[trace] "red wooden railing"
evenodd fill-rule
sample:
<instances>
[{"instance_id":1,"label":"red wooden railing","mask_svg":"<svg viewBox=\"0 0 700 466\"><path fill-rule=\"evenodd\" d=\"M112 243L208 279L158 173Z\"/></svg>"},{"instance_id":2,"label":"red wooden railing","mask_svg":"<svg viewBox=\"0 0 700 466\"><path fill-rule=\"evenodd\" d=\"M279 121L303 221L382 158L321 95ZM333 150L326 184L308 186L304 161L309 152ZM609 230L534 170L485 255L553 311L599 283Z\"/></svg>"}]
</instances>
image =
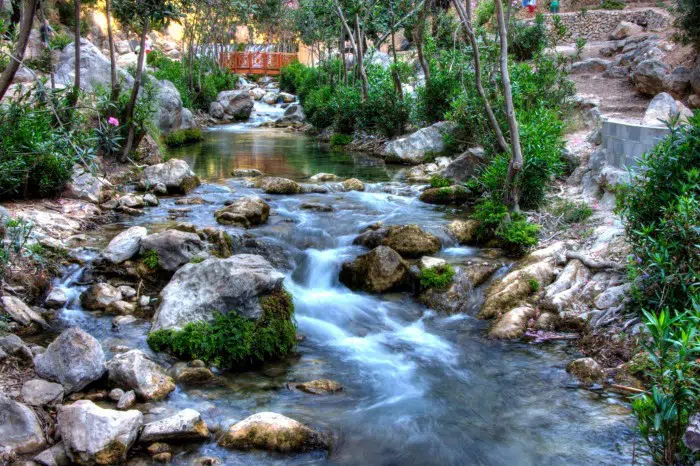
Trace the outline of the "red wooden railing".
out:
<instances>
[{"instance_id":1,"label":"red wooden railing","mask_svg":"<svg viewBox=\"0 0 700 466\"><path fill-rule=\"evenodd\" d=\"M249 74L278 75L282 67L291 63L297 60L297 53L265 52L222 52L219 58L220 66L230 68L234 73L241 74Z\"/></svg>"}]
</instances>

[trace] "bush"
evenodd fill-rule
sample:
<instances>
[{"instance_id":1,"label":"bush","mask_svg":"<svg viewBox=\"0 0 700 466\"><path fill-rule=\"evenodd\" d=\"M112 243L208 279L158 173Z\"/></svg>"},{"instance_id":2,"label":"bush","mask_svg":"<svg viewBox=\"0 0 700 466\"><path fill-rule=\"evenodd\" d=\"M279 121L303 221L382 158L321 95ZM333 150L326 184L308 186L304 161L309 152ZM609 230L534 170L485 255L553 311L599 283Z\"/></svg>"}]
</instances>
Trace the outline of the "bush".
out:
<instances>
[{"instance_id":1,"label":"bush","mask_svg":"<svg viewBox=\"0 0 700 466\"><path fill-rule=\"evenodd\" d=\"M485 238L493 238L497 240L500 246L504 248L509 255L521 255L531 247L537 244L537 235L539 231L539 226L529 223L522 214L515 212L508 213L508 209L501 201L490 198L484 198L477 205L472 216L482 224L480 237Z\"/></svg>"},{"instance_id":2,"label":"bush","mask_svg":"<svg viewBox=\"0 0 700 466\"><path fill-rule=\"evenodd\" d=\"M547 44L547 32L545 24L544 15L537 13L534 24L528 24L522 21L515 19L512 20L508 31L509 35L509 51L519 60L527 60L531 59L542 52Z\"/></svg>"},{"instance_id":3,"label":"bush","mask_svg":"<svg viewBox=\"0 0 700 466\"><path fill-rule=\"evenodd\" d=\"M700 50L700 3L696 0L676 0L673 12L675 17L674 24L681 32L680 37L684 43L693 44L695 45L696 50Z\"/></svg>"},{"instance_id":4,"label":"bush","mask_svg":"<svg viewBox=\"0 0 700 466\"><path fill-rule=\"evenodd\" d=\"M147 341L153 350L168 352L177 357L187 359L198 359L221 368L234 369L243 369L257 366L266 361L279 359L291 353L296 341L296 327L293 320L294 309L291 296L285 290L259 299L264 312L258 321L251 320L232 312L216 315L213 322L195 322L187 324L181 331L173 330L160 330L150 333Z\"/></svg>"},{"instance_id":5,"label":"bush","mask_svg":"<svg viewBox=\"0 0 700 466\"><path fill-rule=\"evenodd\" d=\"M344 134L339 133L335 133L330 137L330 142L331 146L336 147L340 147L345 146L351 143L353 139L352 136Z\"/></svg>"},{"instance_id":6,"label":"bush","mask_svg":"<svg viewBox=\"0 0 700 466\"><path fill-rule=\"evenodd\" d=\"M634 285L634 295L640 308L651 310L667 308L683 311L692 308L699 303L700 277L700 255L696 252L700 240L700 123L700 115L696 114L685 127L672 127L672 133L639 160L639 173L629 185L621 188L617 197L619 211L626 221L626 233L635 255L630 261L629 272Z\"/></svg>"},{"instance_id":7,"label":"bush","mask_svg":"<svg viewBox=\"0 0 700 466\"><path fill-rule=\"evenodd\" d=\"M602 9L611 10L620 10L624 9L626 5L624 0L602 0L601 3L601 7Z\"/></svg>"},{"instance_id":8,"label":"bush","mask_svg":"<svg viewBox=\"0 0 700 466\"><path fill-rule=\"evenodd\" d=\"M159 257L157 251L153 250L154 249L149 249L144 253L142 258L143 262L149 269L154 270L158 268L159 264Z\"/></svg>"},{"instance_id":9,"label":"bush","mask_svg":"<svg viewBox=\"0 0 700 466\"><path fill-rule=\"evenodd\" d=\"M200 128L189 128L191 129L176 130L169 133L165 136L164 141L167 147L173 148L174 147L178 147L198 142L204 139L203 133Z\"/></svg>"},{"instance_id":10,"label":"bush","mask_svg":"<svg viewBox=\"0 0 700 466\"><path fill-rule=\"evenodd\" d=\"M482 0L477 6L475 10L475 22L476 26L482 26L486 25L493 16L494 18L495 10L495 5L493 0Z\"/></svg>"},{"instance_id":11,"label":"bush","mask_svg":"<svg viewBox=\"0 0 700 466\"><path fill-rule=\"evenodd\" d=\"M564 224L573 224L582 222L591 216L593 212L590 206L584 202L573 202L566 200L561 200L553 203L550 209L550 213L556 217L560 218Z\"/></svg>"},{"instance_id":12,"label":"bush","mask_svg":"<svg viewBox=\"0 0 700 466\"><path fill-rule=\"evenodd\" d=\"M441 188L450 187L453 183L448 179L440 175L433 175L430 180L430 183L431 187L436 188Z\"/></svg>"},{"instance_id":13,"label":"bush","mask_svg":"<svg viewBox=\"0 0 700 466\"><path fill-rule=\"evenodd\" d=\"M447 264L446 265L438 266L421 270L419 274L419 282L422 289L445 289L452 283L455 273L454 269L451 265Z\"/></svg>"},{"instance_id":14,"label":"bush","mask_svg":"<svg viewBox=\"0 0 700 466\"><path fill-rule=\"evenodd\" d=\"M54 33L50 40L50 48L53 50L57 50L61 51L69 44L73 42L73 37L67 34L60 32L56 32L58 33Z\"/></svg>"}]
</instances>

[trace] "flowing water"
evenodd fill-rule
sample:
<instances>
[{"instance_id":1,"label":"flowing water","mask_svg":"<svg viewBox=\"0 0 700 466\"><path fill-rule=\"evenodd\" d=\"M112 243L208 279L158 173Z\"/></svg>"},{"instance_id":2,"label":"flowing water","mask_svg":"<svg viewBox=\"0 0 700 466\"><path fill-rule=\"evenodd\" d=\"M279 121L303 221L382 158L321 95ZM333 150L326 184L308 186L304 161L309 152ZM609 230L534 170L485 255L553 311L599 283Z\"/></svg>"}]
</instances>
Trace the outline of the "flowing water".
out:
<instances>
[{"instance_id":1,"label":"flowing water","mask_svg":"<svg viewBox=\"0 0 700 466\"><path fill-rule=\"evenodd\" d=\"M330 455L320 452L294 456L222 450L214 442L182 446L174 458L174 464L189 464L200 455L216 456L226 464L397 464L562 465L627 464L631 457L632 422L626 404L613 396L574 388L564 365L577 355L574 349L558 343L543 345L491 341L485 338L486 323L474 318L483 290L474 291L472 312L450 316L436 314L403 293L378 296L352 292L337 282L340 264L363 252L350 242L366 226L377 221L392 224L418 223L433 233L460 212L421 203L416 198L416 188L393 182L396 170L368 157L332 152L306 136L242 125L223 126L209 133L203 143L180 150L173 155L186 159L205 182L195 193L211 203L195 207L178 221L194 222L198 227L215 225L213 211L227 199L259 192L228 176L233 168L257 168L266 173L302 181L318 172L333 172L344 178L354 176L369 182L366 192L332 192L291 196L268 196L272 214L267 224L248 232L282 246L290 255L292 265L285 283L294 298L299 333L305 337L293 358L246 373L221 373L217 384L194 388L178 387L167 400L144 407L147 421L186 407L197 409L209 424L225 427L260 410L278 412L333 434L336 444ZM110 316L96 317L79 309L80 269L76 267L67 271L62 283L74 298L60 316L65 325L80 325L101 340L106 350L119 343L149 351L145 341L148 322L113 330ZM154 231L172 223L168 210L176 207L173 199L163 198L159 206L114 228L114 233L127 225L142 224ZM346 390L339 395L315 396L288 389L286 383L307 381L324 377L340 382ZM478 259L485 251L457 246L444 237L442 256L454 263ZM305 201L332 205L335 212L315 212L299 209Z\"/></svg>"}]
</instances>

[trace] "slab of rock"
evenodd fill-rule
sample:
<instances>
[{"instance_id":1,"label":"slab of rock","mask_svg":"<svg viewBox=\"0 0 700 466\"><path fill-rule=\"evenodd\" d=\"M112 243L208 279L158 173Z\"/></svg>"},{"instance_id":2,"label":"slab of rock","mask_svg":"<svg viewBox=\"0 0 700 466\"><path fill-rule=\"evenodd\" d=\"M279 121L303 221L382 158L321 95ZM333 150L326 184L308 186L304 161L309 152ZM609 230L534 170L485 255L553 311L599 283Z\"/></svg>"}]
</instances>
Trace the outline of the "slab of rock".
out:
<instances>
[{"instance_id":1,"label":"slab of rock","mask_svg":"<svg viewBox=\"0 0 700 466\"><path fill-rule=\"evenodd\" d=\"M27 404L33 406L55 406L63 401L64 390L62 385L41 379L30 379L23 384L21 391L22 400Z\"/></svg>"},{"instance_id":2,"label":"slab of rock","mask_svg":"<svg viewBox=\"0 0 700 466\"><path fill-rule=\"evenodd\" d=\"M389 247L400 254L402 257L411 258L417 258L435 253L441 249L441 242L439 238L432 234L425 232L417 225L406 225L402 226L392 226L388 228L387 234L382 241L382 245Z\"/></svg>"},{"instance_id":3,"label":"slab of rock","mask_svg":"<svg viewBox=\"0 0 700 466\"><path fill-rule=\"evenodd\" d=\"M224 113L231 116L233 120L240 121L248 119L254 108L254 103L248 91L242 90L234 90L230 91L223 91L218 94L216 101L222 106Z\"/></svg>"},{"instance_id":4,"label":"slab of rock","mask_svg":"<svg viewBox=\"0 0 700 466\"><path fill-rule=\"evenodd\" d=\"M367 253L350 262L346 262L342 266L339 278L342 283L352 289L373 292L382 292L406 286L408 274L408 265L397 252L387 246L378 246Z\"/></svg>"},{"instance_id":5,"label":"slab of rock","mask_svg":"<svg viewBox=\"0 0 700 466\"><path fill-rule=\"evenodd\" d=\"M301 186L297 183L288 179L277 177L264 177L256 181L256 186L262 189L266 194L284 194L282 195L299 194L301 191Z\"/></svg>"},{"instance_id":6,"label":"slab of rock","mask_svg":"<svg viewBox=\"0 0 700 466\"><path fill-rule=\"evenodd\" d=\"M588 59L571 64L571 74L580 74L601 73L605 71L610 66L610 61L604 59L598 58L588 58Z\"/></svg>"},{"instance_id":7,"label":"slab of rock","mask_svg":"<svg viewBox=\"0 0 700 466\"><path fill-rule=\"evenodd\" d=\"M161 292L161 302L153 320L153 330L172 328L180 329L187 323L200 320L211 321L216 313L235 311L248 318L257 319L262 315L262 308L260 304L260 298L282 289L284 275L274 269L270 263L261 256L246 254L238 254L225 259L211 258L199 263L191 263L184 266L176 272L170 282Z\"/></svg>"},{"instance_id":8,"label":"slab of rock","mask_svg":"<svg viewBox=\"0 0 700 466\"><path fill-rule=\"evenodd\" d=\"M296 385L296 388L310 394L321 395L336 393L343 391L342 385L335 381L327 379L318 379L312 381L299 384Z\"/></svg>"},{"instance_id":9,"label":"slab of rock","mask_svg":"<svg viewBox=\"0 0 700 466\"><path fill-rule=\"evenodd\" d=\"M690 89L690 84L692 72L690 69L684 66L678 66L664 78L664 88L676 98L682 98Z\"/></svg>"},{"instance_id":10,"label":"slab of rock","mask_svg":"<svg viewBox=\"0 0 700 466\"><path fill-rule=\"evenodd\" d=\"M570 362L566 367L566 371L573 375L583 383L588 384L599 383L604 379L605 374L601 366L596 361L591 358L581 358Z\"/></svg>"},{"instance_id":11,"label":"slab of rock","mask_svg":"<svg viewBox=\"0 0 700 466\"><path fill-rule=\"evenodd\" d=\"M690 451L695 452L700 451L700 413L696 413L690 417L689 421L688 426L683 436L683 442Z\"/></svg>"},{"instance_id":12,"label":"slab of rock","mask_svg":"<svg viewBox=\"0 0 700 466\"><path fill-rule=\"evenodd\" d=\"M85 39L80 39L80 46L81 55L80 59L81 89L87 92L93 92L96 86L102 86L108 89L111 83L110 78L110 60L94 45L89 41ZM75 43L73 42L63 48L57 63L55 77L56 83L69 87L73 87L75 76ZM133 79L131 75L119 67L117 70L119 79L123 80L123 88L131 88L133 85Z\"/></svg>"},{"instance_id":13,"label":"slab of rock","mask_svg":"<svg viewBox=\"0 0 700 466\"><path fill-rule=\"evenodd\" d=\"M614 29L609 36L610 40L619 40L624 39L630 36L636 35L641 33L645 30L643 27L633 23L626 21L621 21Z\"/></svg>"},{"instance_id":14,"label":"slab of rock","mask_svg":"<svg viewBox=\"0 0 700 466\"><path fill-rule=\"evenodd\" d=\"M218 441L219 446L227 448L242 450L258 449L283 453L291 453L318 450L330 450L330 441L327 436L311 429L295 420L279 414L270 412L262 412L251 416L233 425Z\"/></svg>"},{"instance_id":15,"label":"slab of rock","mask_svg":"<svg viewBox=\"0 0 700 466\"><path fill-rule=\"evenodd\" d=\"M669 93L661 92L652 99L644 115L642 122L643 125L656 126L665 126L664 120L667 123L673 116L678 114L679 110L675 100Z\"/></svg>"},{"instance_id":16,"label":"slab of rock","mask_svg":"<svg viewBox=\"0 0 700 466\"><path fill-rule=\"evenodd\" d=\"M345 180L343 183L343 187L345 191L364 191L365 189L365 185L361 180L354 178L350 178L352 179Z\"/></svg>"},{"instance_id":17,"label":"slab of rock","mask_svg":"<svg viewBox=\"0 0 700 466\"><path fill-rule=\"evenodd\" d=\"M279 98L279 94L275 92L267 92L262 98L263 102L269 105L274 105L278 102Z\"/></svg>"},{"instance_id":18,"label":"slab of rock","mask_svg":"<svg viewBox=\"0 0 700 466\"><path fill-rule=\"evenodd\" d=\"M104 409L87 400L79 400L72 404L59 407L57 421L66 453L70 460L74 463L82 465L92 465L96 464L105 465L120 464L125 462L129 450L136 440L140 429L143 423L143 414L137 410L123 411Z\"/></svg>"},{"instance_id":19,"label":"slab of rock","mask_svg":"<svg viewBox=\"0 0 700 466\"><path fill-rule=\"evenodd\" d=\"M70 460L66 454L63 442L59 442L45 450L32 459L41 466L70 466Z\"/></svg>"},{"instance_id":20,"label":"slab of rock","mask_svg":"<svg viewBox=\"0 0 700 466\"><path fill-rule=\"evenodd\" d=\"M41 424L38 418L32 409L25 405L9 398L4 393L0 393L0 446L5 447L18 454L30 453L44 448L46 442Z\"/></svg>"},{"instance_id":21,"label":"slab of rock","mask_svg":"<svg viewBox=\"0 0 700 466\"><path fill-rule=\"evenodd\" d=\"M529 319L535 318L535 310L527 306L522 306L511 310L502 315L489 331L489 337L495 339L516 339L522 337L526 331Z\"/></svg>"},{"instance_id":22,"label":"slab of rock","mask_svg":"<svg viewBox=\"0 0 700 466\"><path fill-rule=\"evenodd\" d=\"M175 230L167 230L162 232L149 235L145 237L141 240L140 249L141 256L145 254L149 251L155 251L158 257L158 266L162 269L171 272L173 272L188 262L194 257L206 251L206 245L196 234Z\"/></svg>"},{"instance_id":23,"label":"slab of rock","mask_svg":"<svg viewBox=\"0 0 700 466\"><path fill-rule=\"evenodd\" d=\"M447 227L447 231L461 244L473 244L477 239L477 235L482 224L477 220L473 220L453 220Z\"/></svg>"},{"instance_id":24,"label":"slab of rock","mask_svg":"<svg viewBox=\"0 0 700 466\"><path fill-rule=\"evenodd\" d=\"M4 312L14 321L24 326L27 326L33 323L39 324L42 328L49 328L49 325L41 315L29 307L21 300L16 297L7 295L0 298L0 303Z\"/></svg>"},{"instance_id":25,"label":"slab of rock","mask_svg":"<svg viewBox=\"0 0 700 466\"><path fill-rule=\"evenodd\" d=\"M148 187L152 187L160 184L164 185L170 194L187 194L201 184L199 179L185 161L177 159L172 159L167 162L145 167L142 176L142 182Z\"/></svg>"},{"instance_id":26,"label":"slab of rock","mask_svg":"<svg viewBox=\"0 0 700 466\"><path fill-rule=\"evenodd\" d=\"M409 164L418 164L423 163L427 153L440 153L445 149L444 138L445 133L449 133L453 131L455 127L451 122L439 122L408 135L389 142L385 147L383 153L387 160Z\"/></svg>"},{"instance_id":27,"label":"slab of rock","mask_svg":"<svg viewBox=\"0 0 700 466\"><path fill-rule=\"evenodd\" d=\"M55 309L60 308L67 304L68 300L68 297L64 289L60 288L53 288L49 293L46 298L44 302L44 306L50 309Z\"/></svg>"},{"instance_id":28,"label":"slab of rock","mask_svg":"<svg viewBox=\"0 0 700 466\"><path fill-rule=\"evenodd\" d=\"M102 202L104 196L103 189L112 187L111 183L104 178L96 176L77 164L73 170L73 174L71 180L67 183L62 196L67 198L83 200L97 204Z\"/></svg>"},{"instance_id":29,"label":"slab of rock","mask_svg":"<svg viewBox=\"0 0 700 466\"><path fill-rule=\"evenodd\" d=\"M232 176L237 177L259 177L263 175L259 170L250 168L246 169L240 169L240 168L232 171Z\"/></svg>"},{"instance_id":30,"label":"slab of rock","mask_svg":"<svg viewBox=\"0 0 700 466\"><path fill-rule=\"evenodd\" d=\"M657 59L650 59L642 61L638 64L632 75L632 79L635 87L641 93L654 96L664 91L664 81L669 70L669 66Z\"/></svg>"},{"instance_id":31,"label":"slab of rock","mask_svg":"<svg viewBox=\"0 0 700 466\"><path fill-rule=\"evenodd\" d=\"M467 181L477 174L485 162L485 152L483 148L479 147L470 148L455 159L443 170L442 175L447 178L460 182Z\"/></svg>"},{"instance_id":32,"label":"slab of rock","mask_svg":"<svg viewBox=\"0 0 700 466\"><path fill-rule=\"evenodd\" d=\"M106 310L112 303L123 300L123 297L119 289L107 283L97 283L90 286L81 296L81 302L83 307L89 310Z\"/></svg>"},{"instance_id":33,"label":"slab of rock","mask_svg":"<svg viewBox=\"0 0 700 466\"><path fill-rule=\"evenodd\" d=\"M45 351L34 358L35 369L38 376L50 380L55 381L63 385L66 394L81 390L90 383L99 379L105 373L105 356L99 341L84 331L78 328L67 329L49 345Z\"/></svg>"},{"instance_id":34,"label":"slab of rock","mask_svg":"<svg viewBox=\"0 0 700 466\"><path fill-rule=\"evenodd\" d=\"M205 440L209 438L209 431L207 425L198 412L192 409L184 409L173 416L163 419L145 425L140 437L139 441L143 443L156 442Z\"/></svg>"},{"instance_id":35,"label":"slab of rock","mask_svg":"<svg viewBox=\"0 0 700 466\"><path fill-rule=\"evenodd\" d=\"M113 238L103 252L103 257L111 262L115 264L119 264L134 257L139 251L142 239L147 236L147 229L140 226L135 226L123 231Z\"/></svg>"},{"instance_id":36,"label":"slab of rock","mask_svg":"<svg viewBox=\"0 0 700 466\"><path fill-rule=\"evenodd\" d=\"M238 225L247 228L265 223L269 217L270 209L269 204L258 196L248 196L237 199L227 206L217 210L214 214L218 223L229 225Z\"/></svg>"},{"instance_id":37,"label":"slab of rock","mask_svg":"<svg viewBox=\"0 0 700 466\"><path fill-rule=\"evenodd\" d=\"M14 334L8 334L0 338L0 360L9 357L17 358L19 360L24 363L32 363L34 355L30 348L26 345L24 343L21 338Z\"/></svg>"},{"instance_id":38,"label":"slab of rock","mask_svg":"<svg viewBox=\"0 0 700 466\"><path fill-rule=\"evenodd\" d=\"M423 256L419 261L417 266L422 270L445 266L447 263L445 259L427 256Z\"/></svg>"},{"instance_id":39,"label":"slab of rock","mask_svg":"<svg viewBox=\"0 0 700 466\"><path fill-rule=\"evenodd\" d=\"M136 395L133 390L129 390L124 393L119 399L117 403L117 409L122 410L128 410L132 408L136 402Z\"/></svg>"},{"instance_id":40,"label":"slab of rock","mask_svg":"<svg viewBox=\"0 0 700 466\"><path fill-rule=\"evenodd\" d=\"M159 365L147 358L141 350L132 350L125 353L115 355L106 365L110 384L128 390L133 390L138 397L145 401L162 399L176 388L172 378L168 376L163 368Z\"/></svg>"}]
</instances>

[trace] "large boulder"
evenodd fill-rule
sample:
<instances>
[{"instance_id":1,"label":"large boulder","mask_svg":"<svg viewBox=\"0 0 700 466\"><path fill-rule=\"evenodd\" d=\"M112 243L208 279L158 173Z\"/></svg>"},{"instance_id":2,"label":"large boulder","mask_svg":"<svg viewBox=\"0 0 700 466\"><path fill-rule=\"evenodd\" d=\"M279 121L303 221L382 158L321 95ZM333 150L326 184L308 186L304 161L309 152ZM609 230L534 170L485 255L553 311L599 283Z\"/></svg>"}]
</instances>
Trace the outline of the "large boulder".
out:
<instances>
[{"instance_id":1,"label":"large boulder","mask_svg":"<svg viewBox=\"0 0 700 466\"><path fill-rule=\"evenodd\" d=\"M58 411L57 422L67 456L74 464L85 465L109 465L120 464L126 461L127 453L136 440L140 429L143 423L143 414L137 410L121 411L102 408L87 400L80 400L72 404L60 407Z\"/></svg>"},{"instance_id":2,"label":"large boulder","mask_svg":"<svg viewBox=\"0 0 700 466\"><path fill-rule=\"evenodd\" d=\"M34 406L54 406L63 402L64 390L62 385L41 379L30 379L23 384L21 391L22 400L29 405Z\"/></svg>"},{"instance_id":3,"label":"large boulder","mask_svg":"<svg viewBox=\"0 0 700 466\"><path fill-rule=\"evenodd\" d=\"M633 23L626 21L621 21L616 27L609 35L610 40L621 40L631 36L639 34L645 31L643 27Z\"/></svg>"},{"instance_id":4,"label":"large boulder","mask_svg":"<svg viewBox=\"0 0 700 466\"><path fill-rule=\"evenodd\" d=\"M151 360L140 350L132 350L127 352L115 355L106 365L110 384L126 390L132 390L144 401L163 399L176 388L172 378L168 376L163 368Z\"/></svg>"},{"instance_id":5,"label":"large boulder","mask_svg":"<svg viewBox=\"0 0 700 466\"><path fill-rule=\"evenodd\" d=\"M209 438L209 431L207 425L198 412L192 409L184 409L173 416L146 424L140 436L139 441L143 443L156 442L182 441L205 440Z\"/></svg>"},{"instance_id":6,"label":"large boulder","mask_svg":"<svg viewBox=\"0 0 700 466\"><path fill-rule=\"evenodd\" d=\"M167 133L173 130L184 129L188 129L194 127L191 113L183 107L181 96L178 90L172 82L164 79L157 81L156 86L158 90L156 98L156 103L157 111L155 116L155 120L159 128L162 132Z\"/></svg>"},{"instance_id":7,"label":"large boulder","mask_svg":"<svg viewBox=\"0 0 700 466\"><path fill-rule=\"evenodd\" d=\"M427 255L433 254L440 250L441 246L441 242L439 238L432 234L425 232L417 225L406 225L402 226L393 226L389 227L386 235L382 241L383 245L389 247L400 254L402 257L411 258L418 258Z\"/></svg>"},{"instance_id":8,"label":"large boulder","mask_svg":"<svg viewBox=\"0 0 700 466\"><path fill-rule=\"evenodd\" d=\"M610 63L609 61L604 59L598 58L589 58L582 61L576 62L571 65L571 74L581 74L602 73L609 67Z\"/></svg>"},{"instance_id":9,"label":"large boulder","mask_svg":"<svg viewBox=\"0 0 700 466\"><path fill-rule=\"evenodd\" d=\"M2 305L2 310L14 321L24 326L27 326L35 323L44 328L49 328L49 325L41 315L26 305L23 301L16 297L7 295L2 297L0 300L0 304Z\"/></svg>"},{"instance_id":10,"label":"large boulder","mask_svg":"<svg viewBox=\"0 0 700 466\"><path fill-rule=\"evenodd\" d=\"M700 61L698 61L694 69L691 73L690 78L690 85L692 90L696 95L700 95Z\"/></svg>"},{"instance_id":11,"label":"large boulder","mask_svg":"<svg viewBox=\"0 0 700 466\"><path fill-rule=\"evenodd\" d=\"M141 239L140 252L141 256L152 251L157 255L158 261L158 267L169 272L173 272L183 265L189 262L192 258L205 252L207 248L205 243L201 240L197 234L173 229L149 235Z\"/></svg>"},{"instance_id":12,"label":"large boulder","mask_svg":"<svg viewBox=\"0 0 700 466\"><path fill-rule=\"evenodd\" d=\"M384 149L383 154L387 160L409 164L418 164L423 163L426 155L430 153L437 154L445 150L444 135L454 130L454 124L447 122L439 122L408 135L389 142Z\"/></svg>"},{"instance_id":13,"label":"large boulder","mask_svg":"<svg viewBox=\"0 0 700 466\"><path fill-rule=\"evenodd\" d=\"M179 329L189 322L200 321L210 321L217 313L234 311L243 316L257 320L263 313L260 299L274 292L281 290L284 278L283 274L275 270L270 263L258 255L240 254L225 259L211 258L199 263L190 263L179 269L161 293L161 302L153 320L153 330L174 328Z\"/></svg>"},{"instance_id":14,"label":"large boulder","mask_svg":"<svg viewBox=\"0 0 700 466\"><path fill-rule=\"evenodd\" d=\"M690 84L692 71L688 68L684 66L678 66L664 78L664 88L676 98L682 98L690 88Z\"/></svg>"},{"instance_id":15,"label":"large boulder","mask_svg":"<svg viewBox=\"0 0 700 466\"><path fill-rule=\"evenodd\" d=\"M254 103L248 91L242 90L232 90L230 91L223 91L218 94L216 100L223 108L224 113L233 119L238 121L248 119L254 108Z\"/></svg>"},{"instance_id":16,"label":"large boulder","mask_svg":"<svg viewBox=\"0 0 700 466\"><path fill-rule=\"evenodd\" d=\"M14 358L24 364L29 364L33 362L33 354L31 349L15 334L8 334L0 338L0 361L6 358Z\"/></svg>"},{"instance_id":17,"label":"large boulder","mask_svg":"<svg viewBox=\"0 0 700 466\"><path fill-rule=\"evenodd\" d=\"M103 252L103 257L107 260L115 264L119 264L134 257L139 252L142 239L147 236L147 229L140 226L135 226L123 231L113 238Z\"/></svg>"},{"instance_id":18,"label":"large boulder","mask_svg":"<svg viewBox=\"0 0 700 466\"><path fill-rule=\"evenodd\" d=\"M455 159L446 167L442 173L444 177L452 179L459 182L467 181L477 174L485 162L485 151L479 147L469 149Z\"/></svg>"},{"instance_id":19,"label":"large boulder","mask_svg":"<svg viewBox=\"0 0 700 466\"><path fill-rule=\"evenodd\" d=\"M107 283L102 282L91 285L81 296L81 302L84 308L91 310L105 310L114 303L122 300L123 298L121 291L117 288Z\"/></svg>"},{"instance_id":20,"label":"large boulder","mask_svg":"<svg viewBox=\"0 0 700 466\"><path fill-rule=\"evenodd\" d=\"M81 89L87 92L93 92L96 86L101 86L108 87L111 85L110 76L110 60L102 54L98 48L86 39L81 39L80 44L80 50L81 54L80 61ZM75 76L75 44L70 42L62 51L57 63L55 77L56 83L69 87L73 87ZM124 70L118 68L119 79L123 81L123 87L130 88L133 84L133 78Z\"/></svg>"},{"instance_id":21,"label":"large boulder","mask_svg":"<svg viewBox=\"0 0 700 466\"><path fill-rule=\"evenodd\" d=\"M641 93L654 96L664 91L664 81L668 73L669 66L657 59L649 59L643 61L638 64L632 75L632 79L635 87Z\"/></svg>"},{"instance_id":22,"label":"large boulder","mask_svg":"<svg viewBox=\"0 0 700 466\"><path fill-rule=\"evenodd\" d=\"M0 446L8 448L18 454L22 454L37 451L45 446L46 442L41 424L38 418L32 409L25 405L9 398L4 393L0 393Z\"/></svg>"},{"instance_id":23,"label":"large boulder","mask_svg":"<svg viewBox=\"0 0 700 466\"><path fill-rule=\"evenodd\" d=\"M522 337L527 329L528 321L536 316L535 310L528 306L521 306L509 311L500 317L497 322L493 325L489 331L489 337L495 339L516 339Z\"/></svg>"},{"instance_id":24,"label":"large boulder","mask_svg":"<svg viewBox=\"0 0 700 466\"><path fill-rule=\"evenodd\" d=\"M260 188L267 194L284 194L282 195L299 194L301 191L301 186L297 183L289 179L277 177L265 177L256 179L255 186Z\"/></svg>"},{"instance_id":25,"label":"large boulder","mask_svg":"<svg viewBox=\"0 0 700 466\"><path fill-rule=\"evenodd\" d=\"M229 225L239 225L245 228L265 223L269 217L270 207L263 199L258 196L248 196L237 199L231 204L214 212L218 223Z\"/></svg>"},{"instance_id":26,"label":"large boulder","mask_svg":"<svg viewBox=\"0 0 700 466\"><path fill-rule=\"evenodd\" d=\"M467 244L474 243L477 239L481 224L478 220L468 219L470 220L454 220L446 227L447 231L461 244Z\"/></svg>"},{"instance_id":27,"label":"large boulder","mask_svg":"<svg viewBox=\"0 0 700 466\"><path fill-rule=\"evenodd\" d=\"M643 125L656 126L665 126L664 121L668 122L672 116L678 114L678 106L674 98L670 94L663 92L655 96L650 103L644 115L642 122Z\"/></svg>"},{"instance_id":28,"label":"large boulder","mask_svg":"<svg viewBox=\"0 0 700 466\"><path fill-rule=\"evenodd\" d=\"M288 106L284 113L282 117L281 117L275 121L275 126L280 127L300 126L306 122L306 117L302 107L300 104L293 104Z\"/></svg>"},{"instance_id":29,"label":"large boulder","mask_svg":"<svg viewBox=\"0 0 700 466\"><path fill-rule=\"evenodd\" d=\"M695 452L700 451L700 413L695 413L689 420L688 426L683 436L683 441L686 446L690 451Z\"/></svg>"},{"instance_id":30,"label":"large boulder","mask_svg":"<svg viewBox=\"0 0 700 466\"><path fill-rule=\"evenodd\" d=\"M270 412L262 412L251 416L233 425L218 441L219 446L227 448L242 450L258 449L283 453L291 453L315 450L328 450L330 446L330 441L327 436L313 430L297 421L279 414Z\"/></svg>"},{"instance_id":31,"label":"large boulder","mask_svg":"<svg viewBox=\"0 0 700 466\"><path fill-rule=\"evenodd\" d=\"M78 165L73 168L73 174L70 181L67 183L63 193L63 197L88 201L94 203L100 203L103 199L103 188L111 188L111 183L104 178L97 176Z\"/></svg>"},{"instance_id":32,"label":"large boulder","mask_svg":"<svg viewBox=\"0 0 700 466\"><path fill-rule=\"evenodd\" d=\"M379 246L360 256L353 261L342 264L339 280L351 289L373 292L383 292L393 289L402 287L407 284L408 270L408 265L397 252L387 246Z\"/></svg>"},{"instance_id":33,"label":"large boulder","mask_svg":"<svg viewBox=\"0 0 700 466\"><path fill-rule=\"evenodd\" d=\"M200 185L200 180L184 160L172 159L167 162L146 167L143 172L142 177L142 182L148 187L153 187L159 184L164 185L170 194L186 194L195 188Z\"/></svg>"},{"instance_id":34,"label":"large boulder","mask_svg":"<svg viewBox=\"0 0 700 466\"><path fill-rule=\"evenodd\" d=\"M61 384L67 394L80 390L92 382L101 378L105 371L105 356L99 341L84 331L78 328L67 329L49 345L45 351L34 358L35 369L38 376Z\"/></svg>"}]
</instances>

